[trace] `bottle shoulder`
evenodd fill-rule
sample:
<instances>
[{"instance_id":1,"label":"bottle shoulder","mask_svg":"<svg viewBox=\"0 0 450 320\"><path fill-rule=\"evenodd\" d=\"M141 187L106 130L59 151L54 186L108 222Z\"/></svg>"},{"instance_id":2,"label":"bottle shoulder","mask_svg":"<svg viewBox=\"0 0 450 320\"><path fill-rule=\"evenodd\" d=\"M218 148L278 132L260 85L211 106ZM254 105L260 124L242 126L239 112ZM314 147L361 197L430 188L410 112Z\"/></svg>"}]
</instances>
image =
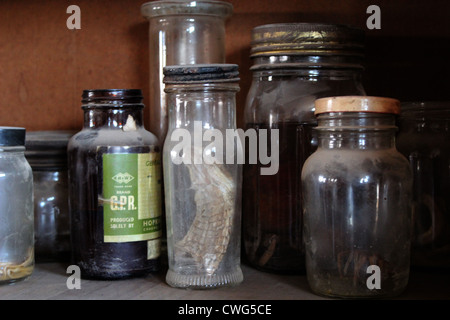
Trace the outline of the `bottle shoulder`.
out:
<instances>
[{"instance_id":1,"label":"bottle shoulder","mask_svg":"<svg viewBox=\"0 0 450 320\"><path fill-rule=\"evenodd\" d=\"M103 128L97 129L85 128L73 136L72 136L68 144L68 149L70 150L76 148L96 148L100 146L158 146L158 138L151 132L143 128L138 128L137 130L125 131L121 129L111 129Z\"/></svg>"},{"instance_id":2,"label":"bottle shoulder","mask_svg":"<svg viewBox=\"0 0 450 320\"><path fill-rule=\"evenodd\" d=\"M339 150L319 148L305 161L302 172L302 177L306 178L307 176L314 177L323 176L344 177L347 179L356 179L362 176L402 176L406 178L411 178L411 172L408 160L395 148L391 148L379 150L357 150L351 149Z\"/></svg>"}]
</instances>

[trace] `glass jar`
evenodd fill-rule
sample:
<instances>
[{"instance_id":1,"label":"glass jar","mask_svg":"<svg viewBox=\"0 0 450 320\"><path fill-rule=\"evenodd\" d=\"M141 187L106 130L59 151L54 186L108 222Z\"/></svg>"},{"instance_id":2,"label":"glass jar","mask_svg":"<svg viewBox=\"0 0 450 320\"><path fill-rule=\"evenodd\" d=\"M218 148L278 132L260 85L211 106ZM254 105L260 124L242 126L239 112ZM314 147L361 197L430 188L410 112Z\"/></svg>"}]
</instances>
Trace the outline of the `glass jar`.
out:
<instances>
[{"instance_id":1,"label":"glass jar","mask_svg":"<svg viewBox=\"0 0 450 320\"><path fill-rule=\"evenodd\" d=\"M406 102L402 104L402 110L399 122L400 130L397 139L397 148L409 159L414 177L414 186L413 190L414 202L412 253L412 266L448 270L450 266L450 102L426 101L428 102Z\"/></svg>"},{"instance_id":2,"label":"glass jar","mask_svg":"<svg viewBox=\"0 0 450 320\"><path fill-rule=\"evenodd\" d=\"M28 278L32 273L34 269L34 227L33 204L33 181L32 170L24 155L25 147L25 128L11 127L0 127L0 284L7 284Z\"/></svg>"},{"instance_id":3,"label":"glass jar","mask_svg":"<svg viewBox=\"0 0 450 320\"><path fill-rule=\"evenodd\" d=\"M35 131L33 132L27 132L25 146L26 148L25 155L33 171L34 207L35 249L35 256L36 262L51 261L68 261L70 256L70 235L68 197L67 145L70 138L74 133L70 131Z\"/></svg>"},{"instance_id":4,"label":"glass jar","mask_svg":"<svg viewBox=\"0 0 450 320\"><path fill-rule=\"evenodd\" d=\"M145 275L153 271L158 271L160 265L161 211L161 184L160 169L161 161L157 138L143 127L142 113L144 108L141 89L100 89L83 91L82 99L84 114L84 128L71 138L68 145L69 183L69 206L71 218L71 239L73 263L80 266L82 278L113 279Z\"/></svg>"},{"instance_id":5,"label":"glass jar","mask_svg":"<svg viewBox=\"0 0 450 320\"><path fill-rule=\"evenodd\" d=\"M246 163L244 167L243 192L243 239L246 262L263 271L283 273L305 273L304 252L302 240L302 214L300 177L302 166L307 157L316 149L317 142L312 129L316 124L314 113L314 101L321 97L343 95L361 95L365 93L361 81L364 32L360 30L338 25L294 23L265 25L253 28L251 52L253 79L247 98L244 115L245 129L268 130L269 134L267 141L272 141L271 133L277 132L278 136L274 138L278 142L279 166L274 174L261 174L261 167L268 167L260 160L257 164ZM266 141L258 141L260 149Z\"/></svg>"},{"instance_id":6,"label":"glass jar","mask_svg":"<svg viewBox=\"0 0 450 320\"><path fill-rule=\"evenodd\" d=\"M223 143L225 138L235 133L236 125L235 115L236 111L235 94L239 90L237 65L217 64L215 65L169 66L164 68L166 91L168 97L169 117L169 131L164 145L163 158L165 197L167 224L167 242L169 269L165 279L170 286L186 288L211 288L236 285L243 281L243 275L240 267L241 165L233 156L237 156L240 144ZM227 154L225 158L225 145Z\"/></svg>"},{"instance_id":7,"label":"glass jar","mask_svg":"<svg viewBox=\"0 0 450 320\"><path fill-rule=\"evenodd\" d=\"M167 65L202 64L225 63L225 21L232 13L233 7L231 3L223 1L205 0L196 1L174 0L161 0L144 3L141 7L141 14L149 20L149 44L150 62L149 66L150 82L150 93L149 128L151 132L155 133L162 146L166 135L168 123L168 114L163 79L163 67Z\"/></svg>"},{"instance_id":8,"label":"glass jar","mask_svg":"<svg viewBox=\"0 0 450 320\"><path fill-rule=\"evenodd\" d=\"M318 99L315 104L318 123L316 130L318 134L318 148L307 160L303 166L302 175L304 218L304 237L308 283L315 293L327 296L349 298L390 297L400 294L408 284L410 261L411 211L412 199L412 175L407 159L397 151L395 144L396 118L400 111L400 104L398 100L378 97L365 97L349 96Z\"/></svg>"}]
</instances>

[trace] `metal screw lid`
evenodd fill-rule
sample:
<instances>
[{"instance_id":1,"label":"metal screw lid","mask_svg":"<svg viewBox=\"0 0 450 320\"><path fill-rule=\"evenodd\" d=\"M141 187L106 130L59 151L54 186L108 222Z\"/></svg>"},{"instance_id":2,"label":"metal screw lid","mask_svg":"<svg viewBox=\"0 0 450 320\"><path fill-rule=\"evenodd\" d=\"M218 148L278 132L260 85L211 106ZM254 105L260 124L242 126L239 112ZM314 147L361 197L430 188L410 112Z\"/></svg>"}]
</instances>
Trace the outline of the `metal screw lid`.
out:
<instances>
[{"instance_id":1,"label":"metal screw lid","mask_svg":"<svg viewBox=\"0 0 450 320\"><path fill-rule=\"evenodd\" d=\"M56 131L35 131L27 132L26 135L25 147L26 147L25 155L28 161L33 168L48 167L65 167L67 164L67 147L69 140L76 132L74 131Z\"/></svg>"},{"instance_id":2,"label":"metal screw lid","mask_svg":"<svg viewBox=\"0 0 450 320\"><path fill-rule=\"evenodd\" d=\"M24 146L25 142L25 137L26 129L22 127L0 127L0 146Z\"/></svg>"},{"instance_id":3,"label":"metal screw lid","mask_svg":"<svg viewBox=\"0 0 450 320\"><path fill-rule=\"evenodd\" d=\"M127 107L131 106L144 109L142 89L90 89L88 90L83 90L82 97L83 109L95 107L105 108L112 107L116 108L122 106Z\"/></svg>"},{"instance_id":4,"label":"metal screw lid","mask_svg":"<svg viewBox=\"0 0 450 320\"><path fill-rule=\"evenodd\" d=\"M363 30L344 25L316 23L282 23L278 24L269 24L256 27L252 30L251 57L262 55L332 55L334 54L362 56L364 47L364 34Z\"/></svg>"},{"instance_id":5,"label":"metal screw lid","mask_svg":"<svg viewBox=\"0 0 450 320\"><path fill-rule=\"evenodd\" d=\"M220 82L235 82L239 81L239 76L238 65L234 64L196 64L192 65L183 65L167 66L163 68L164 78L163 82L167 84L199 83Z\"/></svg>"}]
</instances>

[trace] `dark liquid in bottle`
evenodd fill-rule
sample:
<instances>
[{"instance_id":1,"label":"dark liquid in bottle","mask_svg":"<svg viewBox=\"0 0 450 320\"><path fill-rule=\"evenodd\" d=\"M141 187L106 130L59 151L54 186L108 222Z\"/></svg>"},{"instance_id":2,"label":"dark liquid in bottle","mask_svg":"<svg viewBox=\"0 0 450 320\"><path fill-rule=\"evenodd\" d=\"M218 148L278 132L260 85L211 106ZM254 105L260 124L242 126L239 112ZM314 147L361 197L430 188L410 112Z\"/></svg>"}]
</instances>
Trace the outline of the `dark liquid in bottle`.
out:
<instances>
[{"instance_id":1,"label":"dark liquid in bottle","mask_svg":"<svg viewBox=\"0 0 450 320\"><path fill-rule=\"evenodd\" d=\"M283 122L270 125L264 124L249 124L246 129L253 128L258 131L262 129L279 129L279 171L274 175L260 175L260 167L266 167L260 164L245 164L243 178L243 235L245 260L256 268L266 271L285 273L303 273L305 269L304 253L302 235L301 172L303 164L308 157L314 152L317 147L312 128L316 125L311 123ZM268 130L268 140L270 144L270 130Z\"/></svg>"},{"instance_id":2,"label":"dark liquid in bottle","mask_svg":"<svg viewBox=\"0 0 450 320\"><path fill-rule=\"evenodd\" d=\"M71 178L71 223L72 261L80 267L82 278L103 279L116 279L147 275L149 272L158 271L160 267L160 259L147 259L148 241L118 242L104 242L103 202L100 200L103 193L103 187L102 156L107 150L91 148L87 150L80 150L75 148L69 152L69 162L72 163L70 175L76 178ZM109 152L120 153L146 153L150 151L150 147L120 147L108 148Z\"/></svg>"}]
</instances>

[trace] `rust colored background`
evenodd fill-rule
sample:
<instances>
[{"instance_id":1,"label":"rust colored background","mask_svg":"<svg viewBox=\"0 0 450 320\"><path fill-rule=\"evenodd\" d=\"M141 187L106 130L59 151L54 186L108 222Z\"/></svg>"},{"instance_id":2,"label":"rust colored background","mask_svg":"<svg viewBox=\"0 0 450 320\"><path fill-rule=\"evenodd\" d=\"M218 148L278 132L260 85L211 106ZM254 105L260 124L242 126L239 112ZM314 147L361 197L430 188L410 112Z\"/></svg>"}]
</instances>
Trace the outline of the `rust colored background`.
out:
<instances>
[{"instance_id":1,"label":"rust colored background","mask_svg":"<svg viewBox=\"0 0 450 320\"><path fill-rule=\"evenodd\" d=\"M80 129L82 124L81 95L83 89L104 88L142 88L145 95L146 110L152 107L147 104L149 91L148 50L148 22L141 16L140 7L145 1L96 0L52 1L1 0L0 5L0 126L22 126L30 130ZM239 64L241 75L241 90L237 96L238 112L238 124L242 127L242 114L251 79L249 52L252 27L269 23L292 22L319 22L348 24L365 29L367 37L366 48L366 68L364 82L368 94L393 97L403 100L449 100L450 84L448 77L450 73L450 1L394 0L373 1L357 0L232 0L234 14L227 22L227 62ZM81 7L81 30L68 30L66 26L67 15L66 10L71 3ZM366 10L371 3L381 7L381 30L368 30L366 26L367 15Z\"/></svg>"}]
</instances>

